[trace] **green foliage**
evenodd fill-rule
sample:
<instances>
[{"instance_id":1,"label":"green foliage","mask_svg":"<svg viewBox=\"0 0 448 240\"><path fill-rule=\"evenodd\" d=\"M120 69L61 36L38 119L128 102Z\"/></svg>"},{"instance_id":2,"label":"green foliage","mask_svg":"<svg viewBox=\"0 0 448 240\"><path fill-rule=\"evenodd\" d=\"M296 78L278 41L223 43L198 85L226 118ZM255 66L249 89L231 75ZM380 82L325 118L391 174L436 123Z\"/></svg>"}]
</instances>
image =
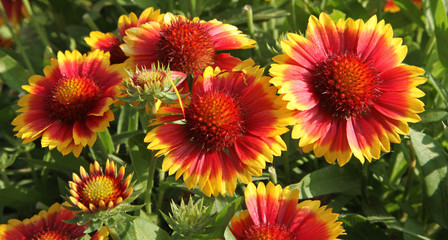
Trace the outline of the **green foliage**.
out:
<instances>
[{"instance_id":1,"label":"green foliage","mask_svg":"<svg viewBox=\"0 0 448 240\"><path fill-rule=\"evenodd\" d=\"M127 104L113 107L115 119L105 131L98 133L98 139L93 147L84 149L79 159L70 154L64 156L55 149L40 148L40 140L25 144L17 138L10 123L17 115L17 100L26 93L22 88L33 74L41 75L57 52L76 49L85 54L91 50L84 40L92 30L117 33L117 21L121 15L133 12L138 15L147 7L183 15L188 18L199 17L204 20L216 19L235 26L244 33L257 41L257 48L232 51L232 55L244 59L251 58L268 72L273 57L281 53L280 43L289 31L305 36L309 17L326 11L332 19L347 18L368 20L373 14L394 28L394 36L402 39L408 50L404 63L421 67L426 71L427 83L419 87L426 95L420 99L425 103L425 112L420 114L422 121L411 125L410 134L401 137L401 142L392 144L390 153L385 153L377 160L361 164L354 158L343 167L326 163L324 159L302 151L288 133L283 136L289 150L268 165L271 169L253 181L271 181L300 191L300 199L317 199L338 213L347 234L339 238L353 240L374 239L412 240L445 239L448 234L448 64L448 6L446 0L423 0L421 9L410 0L395 0L401 11L395 13L383 12L384 0L326 0L322 1L302 0L160 0L102 0L98 1L82 0L37 0L31 2L33 16L24 20L16 32L19 41L10 49L0 49L0 157L0 224L6 224L8 220L29 218L54 202L62 202L73 174L97 159L102 165L109 158L126 167L127 173L134 173L135 187L141 189L123 203L125 215L105 212L86 218L77 217L71 221L85 223L92 219L87 232L97 230L105 224L114 228L119 239L153 239L160 240L189 238L196 240L224 238L234 239L227 227L232 217L243 209L245 184L239 183L234 196L206 197L198 188L188 189L182 180L162 171L162 160L147 148L144 138L150 127L151 117ZM176 229L172 219L168 218L171 202L194 209L206 215L201 221L200 229L189 235ZM182 199L203 199L204 207L196 208ZM176 95L164 88L163 95L173 103L177 100ZM247 17L252 10L252 21Z\"/></svg>"}]
</instances>

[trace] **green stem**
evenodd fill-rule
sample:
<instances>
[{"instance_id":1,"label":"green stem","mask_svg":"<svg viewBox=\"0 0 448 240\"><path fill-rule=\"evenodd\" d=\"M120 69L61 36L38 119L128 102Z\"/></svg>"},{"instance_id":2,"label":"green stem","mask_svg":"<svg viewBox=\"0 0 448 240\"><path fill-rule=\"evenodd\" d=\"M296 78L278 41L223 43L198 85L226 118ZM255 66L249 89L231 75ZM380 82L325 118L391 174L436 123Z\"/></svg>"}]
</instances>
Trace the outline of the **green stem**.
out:
<instances>
[{"instance_id":1,"label":"green stem","mask_svg":"<svg viewBox=\"0 0 448 240\"><path fill-rule=\"evenodd\" d=\"M247 19L247 23L250 37L253 39L255 39L255 34L253 18L253 11L251 6L249 5L245 5L243 8L243 10L246 14ZM257 44L254 49L256 56L259 60L262 60L263 58L260 51L258 44Z\"/></svg>"},{"instance_id":2,"label":"green stem","mask_svg":"<svg viewBox=\"0 0 448 240\"><path fill-rule=\"evenodd\" d=\"M41 40L44 45L45 46L50 48L52 56L55 57L53 50L52 51L51 46L46 33L44 29L39 25L39 23L35 17L33 13L33 11L30 4L28 0L22 0L26 10L30 16L31 21Z\"/></svg>"},{"instance_id":3,"label":"green stem","mask_svg":"<svg viewBox=\"0 0 448 240\"><path fill-rule=\"evenodd\" d=\"M154 185L154 174L155 174L157 158L151 153L149 170L148 171L148 176L146 190L144 195L145 203L146 203L145 208L147 213L150 214L152 211L152 189Z\"/></svg>"},{"instance_id":4,"label":"green stem","mask_svg":"<svg viewBox=\"0 0 448 240\"><path fill-rule=\"evenodd\" d=\"M161 207L163 203L163 199L165 191L166 190L163 190L159 189L157 196L158 198L156 203L156 207L157 209L161 209ZM159 178L159 182L164 182L165 180L166 175L165 172L160 171Z\"/></svg>"},{"instance_id":5,"label":"green stem","mask_svg":"<svg viewBox=\"0 0 448 240\"><path fill-rule=\"evenodd\" d=\"M0 169L0 173L5 186L5 188L10 187L11 185L11 184L7 175L5 169L1 168L3 169Z\"/></svg>"},{"instance_id":6,"label":"green stem","mask_svg":"<svg viewBox=\"0 0 448 240\"><path fill-rule=\"evenodd\" d=\"M424 50L425 56L424 54L424 58L422 62L422 65L425 65L431 55L431 53L434 47L436 42L436 37L434 32L432 35L425 46Z\"/></svg>"},{"instance_id":7,"label":"green stem","mask_svg":"<svg viewBox=\"0 0 448 240\"><path fill-rule=\"evenodd\" d=\"M326 6L328 1L326 0L322 0L320 7L321 11L325 11Z\"/></svg>"},{"instance_id":8,"label":"green stem","mask_svg":"<svg viewBox=\"0 0 448 240\"><path fill-rule=\"evenodd\" d=\"M83 15L83 18L87 25L94 31L100 31L99 27L97 26L91 17L90 14L87 13Z\"/></svg>"},{"instance_id":9,"label":"green stem","mask_svg":"<svg viewBox=\"0 0 448 240\"><path fill-rule=\"evenodd\" d=\"M4 21L5 24L9 30L12 36L14 41L17 46L17 49L21 55L27 67L31 73L32 74L36 73L35 72L33 67L25 51L21 41L19 37L15 32L7 16L3 6L4 5L0 4L0 12Z\"/></svg>"},{"instance_id":10,"label":"green stem","mask_svg":"<svg viewBox=\"0 0 448 240\"><path fill-rule=\"evenodd\" d=\"M404 189L403 199L406 201L410 200L409 199L409 192L412 186L413 177L414 175L414 171L416 163L415 150L412 145L410 141L408 140L406 143L410 150L410 161L408 167L408 172L406 180L405 191Z\"/></svg>"},{"instance_id":11,"label":"green stem","mask_svg":"<svg viewBox=\"0 0 448 240\"><path fill-rule=\"evenodd\" d=\"M114 240L121 240L121 238L120 238L118 233L115 228L110 227L106 226L109 232L110 237Z\"/></svg>"},{"instance_id":12,"label":"green stem","mask_svg":"<svg viewBox=\"0 0 448 240\"><path fill-rule=\"evenodd\" d=\"M121 14L128 14L128 12L119 4L117 0L113 0L113 2L114 6L118 9Z\"/></svg>"},{"instance_id":13,"label":"green stem","mask_svg":"<svg viewBox=\"0 0 448 240\"><path fill-rule=\"evenodd\" d=\"M296 28L296 2L295 0L291 0L291 27L293 31L297 31Z\"/></svg>"},{"instance_id":14,"label":"green stem","mask_svg":"<svg viewBox=\"0 0 448 240\"><path fill-rule=\"evenodd\" d=\"M269 27L272 33L274 39L278 39L278 36L279 32L276 26L276 20L277 19L273 18L269 20ZM272 7L276 7L276 2L275 0L271 0L270 4Z\"/></svg>"},{"instance_id":15,"label":"green stem","mask_svg":"<svg viewBox=\"0 0 448 240\"><path fill-rule=\"evenodd\" d=\"M190 14L190 18L191 18L195 17L195 13L193 5L193 1L195 0L188 0L188 7Z\"/></svg>"},{"instance_id":16,"label":"green stem","mask_svg":"<svg viewBox=\"0 0 448 240\"><path fill-rule=\"evenodd\" d=\"M292 183L291 182L290 171L289 159L288 156L288 152L286 150L281 157L282 158L285 175L288 184ZM290 136L286 136L284 140L285 141L285 145L288 147L290 140L291 137Z\"/></svg>"}]
</instances>

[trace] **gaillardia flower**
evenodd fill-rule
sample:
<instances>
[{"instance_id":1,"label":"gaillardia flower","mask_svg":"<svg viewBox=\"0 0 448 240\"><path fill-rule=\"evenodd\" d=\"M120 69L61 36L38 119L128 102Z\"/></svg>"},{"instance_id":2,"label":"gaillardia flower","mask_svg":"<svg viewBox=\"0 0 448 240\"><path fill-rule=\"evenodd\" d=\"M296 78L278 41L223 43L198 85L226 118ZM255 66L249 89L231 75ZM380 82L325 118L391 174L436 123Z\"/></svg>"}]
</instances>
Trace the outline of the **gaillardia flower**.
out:
<instances>
[{"instance_id":1,"label":"gaillardia flower","mask_svg":"<svg viewBox=\"0 0 448 240\"><path fill-rule=\"evenodd\" d=\"M0 2L6 14L7 19L11 25L14 31L18 31L20 22L26 17L30 16L29 15L24 6L21 0L1 0ZM0 15L0 48L7 48L11 47L12 43L13 43L12 34L6 26L4 19Z\"/></svg>"},{"instance_id":2,"label":"gaillardia flower","mask_svg":"<svg viewBox=\"0 0 448 240\"><path fill-rule=\"evenodd\" d=\"M24 139L24 143L30 142L42 136L41 147L57 148L64 156L72 151L77 158L86 145L92 146L96 140L98 132L102 132L115 117L109 107L115 100L115 96L119 91L117 86L122 80L121 68L109 66L109 53L103 53L100 49L82 56L77 50L73 52L58 53L58 59L52 59L50 66L45 67L44 72L45 76L35 75L30 77L29 84L22 87L30 93L21 98L18 102L20 114L11 122L15 126L14 131L18 131L17 136Z\"/></svg>"},{"instance_id":3,"label":"gaillardia flower","mask_svg":"<svg viewBox=\"0 0 448 240\"><path fill-rule=\"evenodd\" d=\"M109 239L109 234L110 234L106 226L104 226L94 234L90 239L91 240L109 240L110 238Z\"/></svg>"},{"instance_id":4,"label":"gaillardia flower","mask_svg":"<svg viewBox=\"0 0 448 240\"><path fill-rule=\"evenodd\" d=\"M73 173L73 181L69 182L71 196L69 198L71 205L79 207L83 212L92 213L100 211L113 209L119 205L130 196L133 191L133 188L128 188L131 182L132 174L130 174L123 180L125 173L125 168L122 166L117 174L114 162L107 160L104 174L98 162L96 160L94 164L90 164L90 176L82 166L80 168L80 178L77 174Z\"/></svg>"},{"instance_id":5,"label":"gaillardia flower","mask_svg":"<svg viewBox=\"0 0 448 240\"><path fill-rule=\"evenodd\" d=\"M400 7L392 0L386 0L385 4L384 5L384 10L385 12L389 12L394 13L400 11ZM422 1L420 0L412 0L412 1L420 10L422 7Z\"/></svg>"},{"instance_id":6,"label":"gaillardia flower","mask_svg":"<svg viewBox=\"0 0 448 240\"><path fill-rule=\"evenodd\" d=\"M66 209L60 203L55 203L50 207L48 211L43 210L31 218L20 221L16 219L10 219L7 224L0 225L0 240L26 240L30 239L35 240L75 240L85 235L84 232L86 228L86 225L79 226L75 224L70 224L63 221L71 219L75 216L71 211Z\"/></svg>"},{"instance_id":7,"label":"gaillardia flower","mask_svg":"<svg viewBox=\"0 0 448 240\"><path fill-rule=\"evenodd\" d=\"M232 57L227 53L216 53L217 51L250 48L254 47L255 41L248 38L232 25L224 24L217 20L213 20L206 22L196 18L189 20L182 16L175 16L171 14L166 14L163 23L155 22L149 22L141 25L137 28L131 28L126 31L127 36L124 37L124 42L121 46L124 52L129 58L124 64L134 66L144 66L149 67L154 63L159 62L164 66L169 66L171 70L187 73L197 73L209 66L218 66L222 69L231 69L240 62L237 58Z\"/></svg>"},{"instance_id":8,"label":"gaillardia flower","mask_svg":"<svg viewBox=\"0 0 448 240\"><path fill-rule=\"evenodd\" d=\"M257 188L251 181L248 185L245 191L245 199L247 210L242 211L239 216L234 216L231 220L231 224L230 229L237 240L257 240L261 239L272 240L335 240L339 235L344 234L344 230L341 226L341 222L336 221L339 215L332 212L324 206L320 207L320 201L313 201L309 200L298 203L299 192L296 188L292 193L288 186L284 189L279 185L274 186L273 182L269 182L265 187L264 183L259 183Z\"/></svg>"},{"instance_id":9,"label":"gaillardia flower","mask_svg":"<svg viewBox=\"0 0 448 240\"><path fill-rule=\"evenodd\" d=\"M176 173L176 179L182 175L187 187L191 188L199 184L200 189L208 196L228 193L232 195L235 191L237 179L245 183L251 182L251 176L260 176L267 162L272 162L274 155L279 156L282 150L286 150L286 146L280 136L288 130L286 126L288 114L283 102L275 93L275 88L269 86L269 77L262 77L263 70L256 66L252 60L246 60L231 71L223 71L218 68L207 67L202 75L198 76L193 86L191 98L188 105L185 109L178 107L168 107L159 109L159 115L166 114L156 118L155 124L164 124L155 128L148 133L144 141L149 143L148 148L154 150L160 150L156 156L166 154L162 166L163 171L169 171L170 175Z\"/></svg>"},{"instance_id":10,"label":"gaillardia flower","mask_svg":"<svg viewBox=\"0 0 448 240\"><path fill-rule=\"evenodd\" d=\"M401 64L407 53L407 47L402 45L402 39L393 37L392 27L383 21L377 22L375 15L365 23L361 20L341 19L335 24L326 13L322 13L318 19L311 15L306 33L307 38L291 33L287 34L289 40L283 40L281 46L285 53L272 58L279 64L273 64L270 72L273 77L271 82L280 89L278 93L283 95L283 100L288 101L287 108L295 111L293 117L296 121L292 133L292 138L300 138L299 145L306 152L313 150L317 157L324 156L329 163L337 162L341 166L347 163L353 155L362 162L366 159L379 158L381 150L386 152L390 151L390 142L400 142L399 134L407 134L409 130L408 122L417 122L421 118L416 114L424 111L424 104L416 98L424 96L423 92L415 87L427 81L421 76L425 72L418 67Z\"/></svg>"},{"instance_id":11,"label":"gaillardia flower","mask_svg":"<svg viewBox=\"0 0 448 240\"><path fill-rule=\"evenodd\" d=\"M121 49L119 45L123 43L122 37L126 36L126 31L128 28L137 27L144 23L153 21L162 22L165 14L160 14L160 10L156 11L151 7L144 10L138 19L134 13L130 13L129 16L123 15L119 18L118 23L118 29L121 36L120 37L111 33L103 33L99 31L92 31L89 37L83 38L86 42L91 48L93 50L97 49L102 50L106 52L110 52L110 60L111 64L123 63L127 58Z\"/></svg>"}]
</instances>

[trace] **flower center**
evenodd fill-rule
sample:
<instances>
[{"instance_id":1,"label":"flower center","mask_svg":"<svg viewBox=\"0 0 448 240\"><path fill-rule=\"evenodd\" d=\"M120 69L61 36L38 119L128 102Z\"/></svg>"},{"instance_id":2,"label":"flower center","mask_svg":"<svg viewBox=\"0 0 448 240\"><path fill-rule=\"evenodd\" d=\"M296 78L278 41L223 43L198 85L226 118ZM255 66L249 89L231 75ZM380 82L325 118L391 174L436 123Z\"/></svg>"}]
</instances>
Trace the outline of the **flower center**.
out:
<instances>
[{"instance_id":1,"label":"flower center","mask_svg":"<svg viewBox=\"0 0 448 240\"><path fill-rule=\"evenodd\" d=\"M161 85L166 77L166 73L161 71L156 70L152 70L144 69L143 70L136 72L136 73L132 78L132 80L135 86L142 87L140 88L144 89L146 84L148 87L152 87L155 85Z\"/></svg>"},{"instance_id":2,"label":"flower center","mask_svg":"<svg viewBox=\"0 0 448 240\"><path fill-rule=\"evenodd\" d=\"M213 58L215 53L214 48L214 43L207 31L203 28L199 22L194 22L178 18L169 24L163 26L160 35L160 40L158 43L158 50L157 52L158 58L163 65L168 66L168 63L171 70L189 73L200 70L205 68L213 63Z\"/></svg>"},{"instance_id":3,"label":"flower center","mask_svg":"<svg viewBox=\"0 0 448 240\"><path fill-rule=\"evenodd\" d=\"M372 105L379 97L381 93L378 87L380 80L378 72L367 63L362 61L355 56L351 55L343 55L341 56L331 57L318 66L315 71L314 86L314 90L316 94L320 99L321 105L329 111L331 115L343 118L354 117L367 113Z\"/></svg>"},{"instance_id":4,"label":"flower center","mask_svg":"<svg viewBox=\"0 0 448 240\"><path fill-rule=\"evenodd\" d=\"M244 239L249 240L295 240L297 239L294 234L290 233L286 227L282 225L260 224L261 225L256 225L244 231Z\"/></svg>"},{"instance_id":5,"label":"flower center","mask_svg":"<svg viewBox=\"0 0 448 240\"><path fill-rule=\"evenodd\" d=\"M186 126L189 130L189 134L192 141L196 142L202 146L202 148L209 150L222 150L231 146L235 139L243 133L243 112L238 103L238 99L223 92L211 91L199 96L193 96L189 107L185 110Z\"/></svg>"},{"instance_id":6,"label":"flower center","mask_svg":"<svg viewBox=\"0 0 448 240\"><path fill-rule=\"evenodd\" d=\"M57 230L52 230L46 229L46 230L36 233L29 239L34 240L70 240L71 238L65 234Z\"/></svg>"},{"instance_id":7,"label":"flower center","mask_svg":"<svg viewBox=\"0 0 448 240\"><path fill-rule=\"evenodd\" d=\"M97 206L102 199L106 205L108 203L111 201L114 202L118 197L122 195L122 190L117 182L111 179L106 176L97 176L87 181L87 182L83 187L81 191L82 195L81 197L84 201L83 203L87 204L87 206L91 203Z\"/></svg>"},{"instance_id":8,"label":"flower center","mask_svg":"<svg viewBox=\"0 0 448 240\"><path fill-rule=\"evenodd\" d=\"M50 117L60 120L73 123L85 117L89 111L100 97L100 90L99 88L93 79L84 77L76 77L72 78L62 78L53 89L50 99L49 98L48 110Z\"/></svg>"}]
</instances>

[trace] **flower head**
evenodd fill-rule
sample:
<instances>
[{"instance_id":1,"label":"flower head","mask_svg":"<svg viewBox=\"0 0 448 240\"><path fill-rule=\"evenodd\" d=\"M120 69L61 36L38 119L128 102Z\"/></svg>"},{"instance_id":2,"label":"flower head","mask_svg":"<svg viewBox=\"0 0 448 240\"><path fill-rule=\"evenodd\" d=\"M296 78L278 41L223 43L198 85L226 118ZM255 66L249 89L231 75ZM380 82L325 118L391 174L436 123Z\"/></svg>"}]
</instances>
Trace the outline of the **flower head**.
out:
<instances>
[{"instance_id":1,"label":"flower head","mask_svg":"<svg viewBox=\"0 0 448 240\"><path fill-rule=\"evenodd\" d=\"M287 131L287 111L282 101L275 93L275 88L269 86L269 77L262 77L263 69L256 67L251 59L243 62L231 71L224 71L210 67L206 68L202 76L198 77L193 86L192 93L188 106L184 109L180 107L167 107L159 110L160 116L156 118L155 124L167 123L155 128L146 135L145 142L149 142L148 148L154 150L161 150L157 153L158 157L166 153L162 166L163 171L169 171L170 175L176 173L176 179L182 175L187 187L191 188L198 185L206 195L234 194L237 179L245 183L251 182L251 176L260 176L267 162L272 162L274 155L279 156L282 150L286 150L286 146L280 136Z\"/></svg>"},{"instance_id":2,"label":"flower head","mask_svg":"<svg viewBox=\"0 0 448 240\"><path fill-rule=\"evenodd\" d=\"M109 66L109 54L98 50L83 56L77 51L72 52L58 53L58 60L52 59L51 64L44 69L45 76L34 75L30 77L29 84L22 87L30 93L21 98L18 102L20 114L11 122L15 126L14 131L18 131L17 136L24 139L24 143L31 142L42 136L42 147L56 148L64 155L73 151L75 156L79 156L83 148L87 145L92 146L96 140L98 132L102 132L115 117L109 107L115 100L115 95L119 92L117 86L122 81L121 69Z\"/></svg>"},{"instance_id":3,"label":"flower head","mask_svg":"<svg viewBox=\"0 0 448 240\"><path fill-rule=\"evenodd\" d=\"M119 46L123 43L122 37L126 36L126 31L128 28L137 27L142 24L153 21L162 22L165 14L160 14L160 10L154 11L155 10L151 7L142 12L139 18L133 13L128 14L130 15L123 15L119 18L118 23L118 29L121 36L114 35L113 33L103 33L99 31L92 31L88 37L84 38L86 42L91 48L93 50L99 49L105 52L109 52L111 56L110 59L111 64L123 63L127 58Z\"/></svg>"},{"instance_id":4,"label":"flower head","mask_svg":"<svg viewBox=\"0 0 448 240\"><path fill-rule=\"evenodd\" d=\"M298 203L299 193L298 189L291 191L288 186L284 189L279 185L275 185L270 181L265 187L264 183L259 183L257 188L251 181L248 185L245 191L245 200L247 209L231 219L231 224L230 229L237 240L279 239L286 240L335 240L339 235L344 234L344 230L341 226L341 222L337 222L338 214L333 213L324 206L320 207L320 201L313 201L309 200Z\"/></svg>"},{"instance_id":5,"label":"flower head","mask_svg":"<svg viewBox=\"0 0 448 240\"><path fill-rule=\"evenodd\" d=\"M80 178L77 174L73 173L73 181L69 182L71 195L69 198L72 205L79 207L83 212L90 213L105 210L109 210L115 208L130 196L134 189L129 187L132 178L132 174L128 175L124 180L125 168L122 166L117 174L114 162L107 160L104 174L98 162L96 160L94 164L90 164L90 176L82 166L80 168Z\"/></svg>"},{"instance_id":6,"label":"flower head","mask_svg":"<svg viewBox=\"0 0 448 240\"><path fill-rule=\"evenodd\" d=\"M29 15L24 6L21 0L1 0L0 3L2 5L5 12L8 20L12 27L14 31L17 31L20 23L23 19ZM12 46L13 41L11 32L7 28L4 18L0 16L0 48L8 48Z\"/></svg>"},{"instance_id":7,"label":"flower head","mask_svg":"<svg viewBox=\"0 0 448 240\"><path fill-rule=\"evenodd\" d=\"M75 224L70 224L63 221L74 218L74 215L71 211L66 209L60 203L55 203L47 211L43 210L37 215L33 216L32 218L21 221L14 219L10 219L7 224L0 225L0 239L5 240L19 240L23 239L44 240L50 239L53 240L72 240L77 239L85 235L84 232L86 225L79 226Z\"/></svg>"},{"instance_id":8,"label":"flower head","mask_svg":"<svg viewBox=\"0 0 448 240\"><path fill-rule=\"evenodd\" d=\"M161 101L170 103L177 99L176 94L172 91L173 87L173 84L178 84L185 80L186 76L183 72L171 71L169 69L159 65L156 67L154 63L150 68L142 67L141 69L137 68L134 72L129 72L129 77L124 79L123 83L125 90L121 90L127 94L122 99L131 103L139 102L139 105L144 105L145 108L154 105L154 98L161 100Z\"/></svg>"},{"instance_id":9,"label":"flower head","mask_svg":"<svg viewBox=\"0 0 448 240\"><path fill-rule=\"evenodd\" d=\"M394 13L400 11L400 7L392 0L386 0L385 4L384 5L384 10L385 12L389 12ZM422 7L422 1L420 0L412 0L412 1L417 7L421 9Z\"/></svg>"},{"instance_id":10,"label":"flower head","mask_svg":"<svg viewBox=\"0 0 448 240\"><path fill-rule=\"evenodd\" d=\"M131 28L126 31L127 36L124 39L125 44L120 45L124 52L129 58L125 63L129 65L141 66L145 66L149 67L152 63L159 62L165 66L169 66L171 70L189 73L197 73L209 66L219 66L224 69L232 69L240 61L226 53L215 54L218 51L225 50L251 48L254 47L255 41L249 39L239 31L236 27L213 20L206 22L196 18L189 20L182 16L175 16L171 14L167 14L163 23L157 22L151 22L140 25L138 28Z\"/></svg>"},{"instance_id":11,"label":"flower head","mask_svg":"<svg viewBox=\"0 0 448 240\"><path fill-rule=\"evenodd\" d=\"M427 81L421 76L425 72L418 67L406 65L401 63L406 55L407 49L399 38L394 38L391 26L373 17L365 23L361 20L341 19L335 24L326 13L322 13L318 19L311 15L307 31L307 38L289 32L287 40L281 42L284 53L273 58L279 64L273 64L270 72L273 77L271 82L280 89L278 93L283 95L283 99L288 102L287 108L294 111L295 125L292 132L292 138L300 138L299 145L306 153L313 150L316 156L324 156L329 163L337 162L341 166L347 163L353 155L362 162L366 159L379 158L381 150L386 152L390 151L390 142L400 142L399 134L407 134L409 130L407 122L417 122L421 118L416 114L424 111L424 104L417 99L425 94L415 87Z\"/></svg>"}]
</instances>

